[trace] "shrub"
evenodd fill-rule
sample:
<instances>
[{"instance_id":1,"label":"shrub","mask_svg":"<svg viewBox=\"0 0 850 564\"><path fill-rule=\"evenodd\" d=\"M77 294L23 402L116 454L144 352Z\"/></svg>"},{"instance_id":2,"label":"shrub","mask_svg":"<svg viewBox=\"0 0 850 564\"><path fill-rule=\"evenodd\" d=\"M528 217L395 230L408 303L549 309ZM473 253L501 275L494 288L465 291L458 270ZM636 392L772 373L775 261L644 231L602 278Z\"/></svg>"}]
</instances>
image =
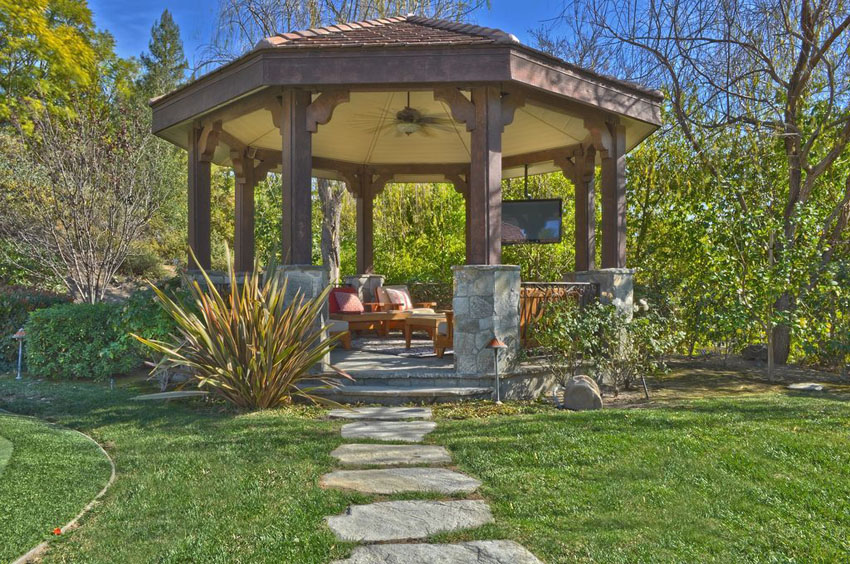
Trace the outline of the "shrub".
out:
<instances>
[{"instance_id":1,"label":"shrub","mask_svg":"<svg viewBox=\"0 0 850 564\"><path fill-rule=\"evenodd\" d=\"M117 304L98 303L94 304L62 304L32 312L26 325L27 335L26 349L29 372L36 376L64 379L77 378L103 379L114 374L128 371L138 364L138 358L132 354L107 354L108 347L119 339L120 333L113 321L121 306Z\"/></svg>"},{"instance_id":2,"label":"shrub","mask_svg":"<svg viewBox=\"0 0 850 564\"><path fill-rule=\"evenodd\" d=\"M68 296L24 287L11 286L0 288L0 342L0 367L7 368L16 362L18 351L18 344L11 336L19 329L24 326L30 312L70 301Z\"/></svg>"},{"instance_id":3,"label":"shrub","mask_svg":"<svg viewBox=\"0 0 850 564\"><path fill-rule=\"evenodd\" d=\"M257 263L252 273L246 274L242 285L238 284L230 255L226 252L231 286L225 295L218 291L205 272L201 271L206 283L202 285L194 281L189 284L194 310L174 300L159 288L153 288L161 305L177 324L177 337L165 341L136 337L143 343L165 356L162 366L189 368L194 374L194 381L200 389L206 388L240 408L271 408L290 403L294 395L314 401L319 400L311 393L318 388L305 386L305 380L315 380L308 371L328 353L337 339L325 337L324 328L314 325L326 300L330 287L314 299L303 299L298 292L285 303L288 284L277 276L267 276L263 283ZM333 385L333 379L319 378L321 388Z\"/></svg>"}]
</instances>

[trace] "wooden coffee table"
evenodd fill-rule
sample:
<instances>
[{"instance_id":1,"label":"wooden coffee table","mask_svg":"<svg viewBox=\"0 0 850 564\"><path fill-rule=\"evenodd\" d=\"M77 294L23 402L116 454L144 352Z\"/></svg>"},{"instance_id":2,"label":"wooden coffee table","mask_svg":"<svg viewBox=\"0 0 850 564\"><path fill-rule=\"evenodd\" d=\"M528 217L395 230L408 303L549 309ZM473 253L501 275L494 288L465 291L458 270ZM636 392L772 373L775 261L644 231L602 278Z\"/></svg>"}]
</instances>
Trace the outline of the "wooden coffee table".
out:
<instances>
[{"instance_id":1,"label":"wooden coffee table","mask_svg":"<svg viewBox=\"0 0 850 564\"><path fill-rule=\"evenodd\" d=\"M407 317L404 322L404 332L406 348L411 348L411 338L413 330L422 330L428 333L429 337L433 340L436 334L440 323L446 322L446 315L441 313L433 314L418 314Z\"/></svg>"},{"instance_id":2,"label":"wooden coffee table","mask_svg":"<svg viewBox=\"0 0 850 564\"><path fill-rule=\"evenodd\" d=\"M403 321L410 316L410 312L402 311L384 311L380 312L348 313L335 313L330 315L331 319L349 322L349 331L375 330L381 336L387 336L390 322L397 321Z\"/></svg>"}]
</instances>

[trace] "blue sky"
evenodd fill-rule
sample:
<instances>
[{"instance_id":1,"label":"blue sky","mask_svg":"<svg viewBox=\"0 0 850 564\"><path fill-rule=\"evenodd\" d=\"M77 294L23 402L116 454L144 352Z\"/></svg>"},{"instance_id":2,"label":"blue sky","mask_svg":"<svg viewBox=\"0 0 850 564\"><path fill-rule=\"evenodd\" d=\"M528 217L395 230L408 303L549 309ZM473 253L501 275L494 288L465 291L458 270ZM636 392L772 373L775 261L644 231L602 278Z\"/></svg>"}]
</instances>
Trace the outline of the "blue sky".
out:
<instances>
[{"instance_id":1,"label":"blue sky","mask_svg":"<svg viewBox=\"0 0 850 564\"><path fill-rule=\"evenodd\" d=\"M212 32L218 0L149 0L142 2L138 0L88 0L98 27L110 31L116 39L118 55L125 57L137 56L147 48L152 24L166 8L171 11L180 28L186 54L191 66L196 56L198 47L207 42ZM492 0L492 10L478 13L476 23L505 30L516 35L523 43L532 44L529 31L539 26L541 22L558 13L561 0Z\"/></svg>"}]
</instances>

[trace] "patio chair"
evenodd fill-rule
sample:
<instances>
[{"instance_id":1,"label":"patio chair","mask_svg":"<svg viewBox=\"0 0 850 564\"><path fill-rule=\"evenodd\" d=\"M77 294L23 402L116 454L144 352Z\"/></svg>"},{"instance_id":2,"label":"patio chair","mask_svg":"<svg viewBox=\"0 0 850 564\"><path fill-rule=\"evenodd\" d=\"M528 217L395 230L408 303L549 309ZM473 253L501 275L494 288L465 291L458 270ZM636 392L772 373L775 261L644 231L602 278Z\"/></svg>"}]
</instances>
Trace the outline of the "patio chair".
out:
<instances>
[{"instance_id":1,"label":"patio chair","mask_svg":"<svg viewBox=\"0 0 850 564\"><path fill-rule=\"evenodd\" d=\"M409 313L396 310L382 311L367 311L357 295L356 288L334 288L330 293L328 300L330 319L339 324L340 332L344 323L349 336L344 338L343 345L346 349L350 348L350 336L354 331L374 331L381 336L387 336L390 323L403 323Z\"/></svg>"},{"instance_id":2,"label":"patio chair","mask_svg":"<svg viewBox=\"0 0 850 564\"><path fill-rule=\"evenodd\" d=\"M439 324L436 333L433 338L434 348L437 357L442 359L447 348L448 349L453 348L453 312L445 311L446 321Z\"/></svg>"},{"instance_id":3,"label":"patio chair","mask_svg":"<svg viewBox=\"0 0 850 564\"><path fill-rule=\"evenodd\" d=\"M411 316L422 315L435 315L436 302L413 302L408 288L404 285L389 285L376 287L376 296L378 300L379 308L383 311L394 311L407 313ZM398 330L404 330L405 325L404 320L388 321L387 326L387 331Z\"/></svg>"}]
</instances>

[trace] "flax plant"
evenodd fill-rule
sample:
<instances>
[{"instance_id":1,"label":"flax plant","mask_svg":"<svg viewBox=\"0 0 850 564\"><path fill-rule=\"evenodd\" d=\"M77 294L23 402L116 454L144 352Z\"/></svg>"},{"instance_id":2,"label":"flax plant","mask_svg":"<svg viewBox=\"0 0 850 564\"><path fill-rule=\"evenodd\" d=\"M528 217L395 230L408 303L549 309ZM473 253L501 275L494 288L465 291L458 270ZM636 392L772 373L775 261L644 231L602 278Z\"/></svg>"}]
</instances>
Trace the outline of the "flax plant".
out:
<instances>
[{"instance_id":1,"label":"flax plant","mask_svg":"<svg viewBox=\"0 0 850 564\"><path fill-rule=\"evenodd\" d=\"M336 386L339 379L349 377L340 372L333 376L309 374L311 370L331 349L339 336L326 337L327 327L316 324L331 288L327 288L318 296L308 300L299 291L290 296L287 291L287 281L273 274L263 276L256 261L252 272L245 274L241 284L238 280L228 251L229 292L223 293L218 290L204 269L199 268L203 278L203 285L194 279L187 284L194 307L186 307L152 285L160 304L176 323L177 332L169 342L145 339L133 334L136 339L164 356L157 368L183 367L190 370L195 377L189 381L240 408L259 409L272 408L291 403L295 396L317 403L323 400L314 392Z\"/></svg>"}]
</instances>

